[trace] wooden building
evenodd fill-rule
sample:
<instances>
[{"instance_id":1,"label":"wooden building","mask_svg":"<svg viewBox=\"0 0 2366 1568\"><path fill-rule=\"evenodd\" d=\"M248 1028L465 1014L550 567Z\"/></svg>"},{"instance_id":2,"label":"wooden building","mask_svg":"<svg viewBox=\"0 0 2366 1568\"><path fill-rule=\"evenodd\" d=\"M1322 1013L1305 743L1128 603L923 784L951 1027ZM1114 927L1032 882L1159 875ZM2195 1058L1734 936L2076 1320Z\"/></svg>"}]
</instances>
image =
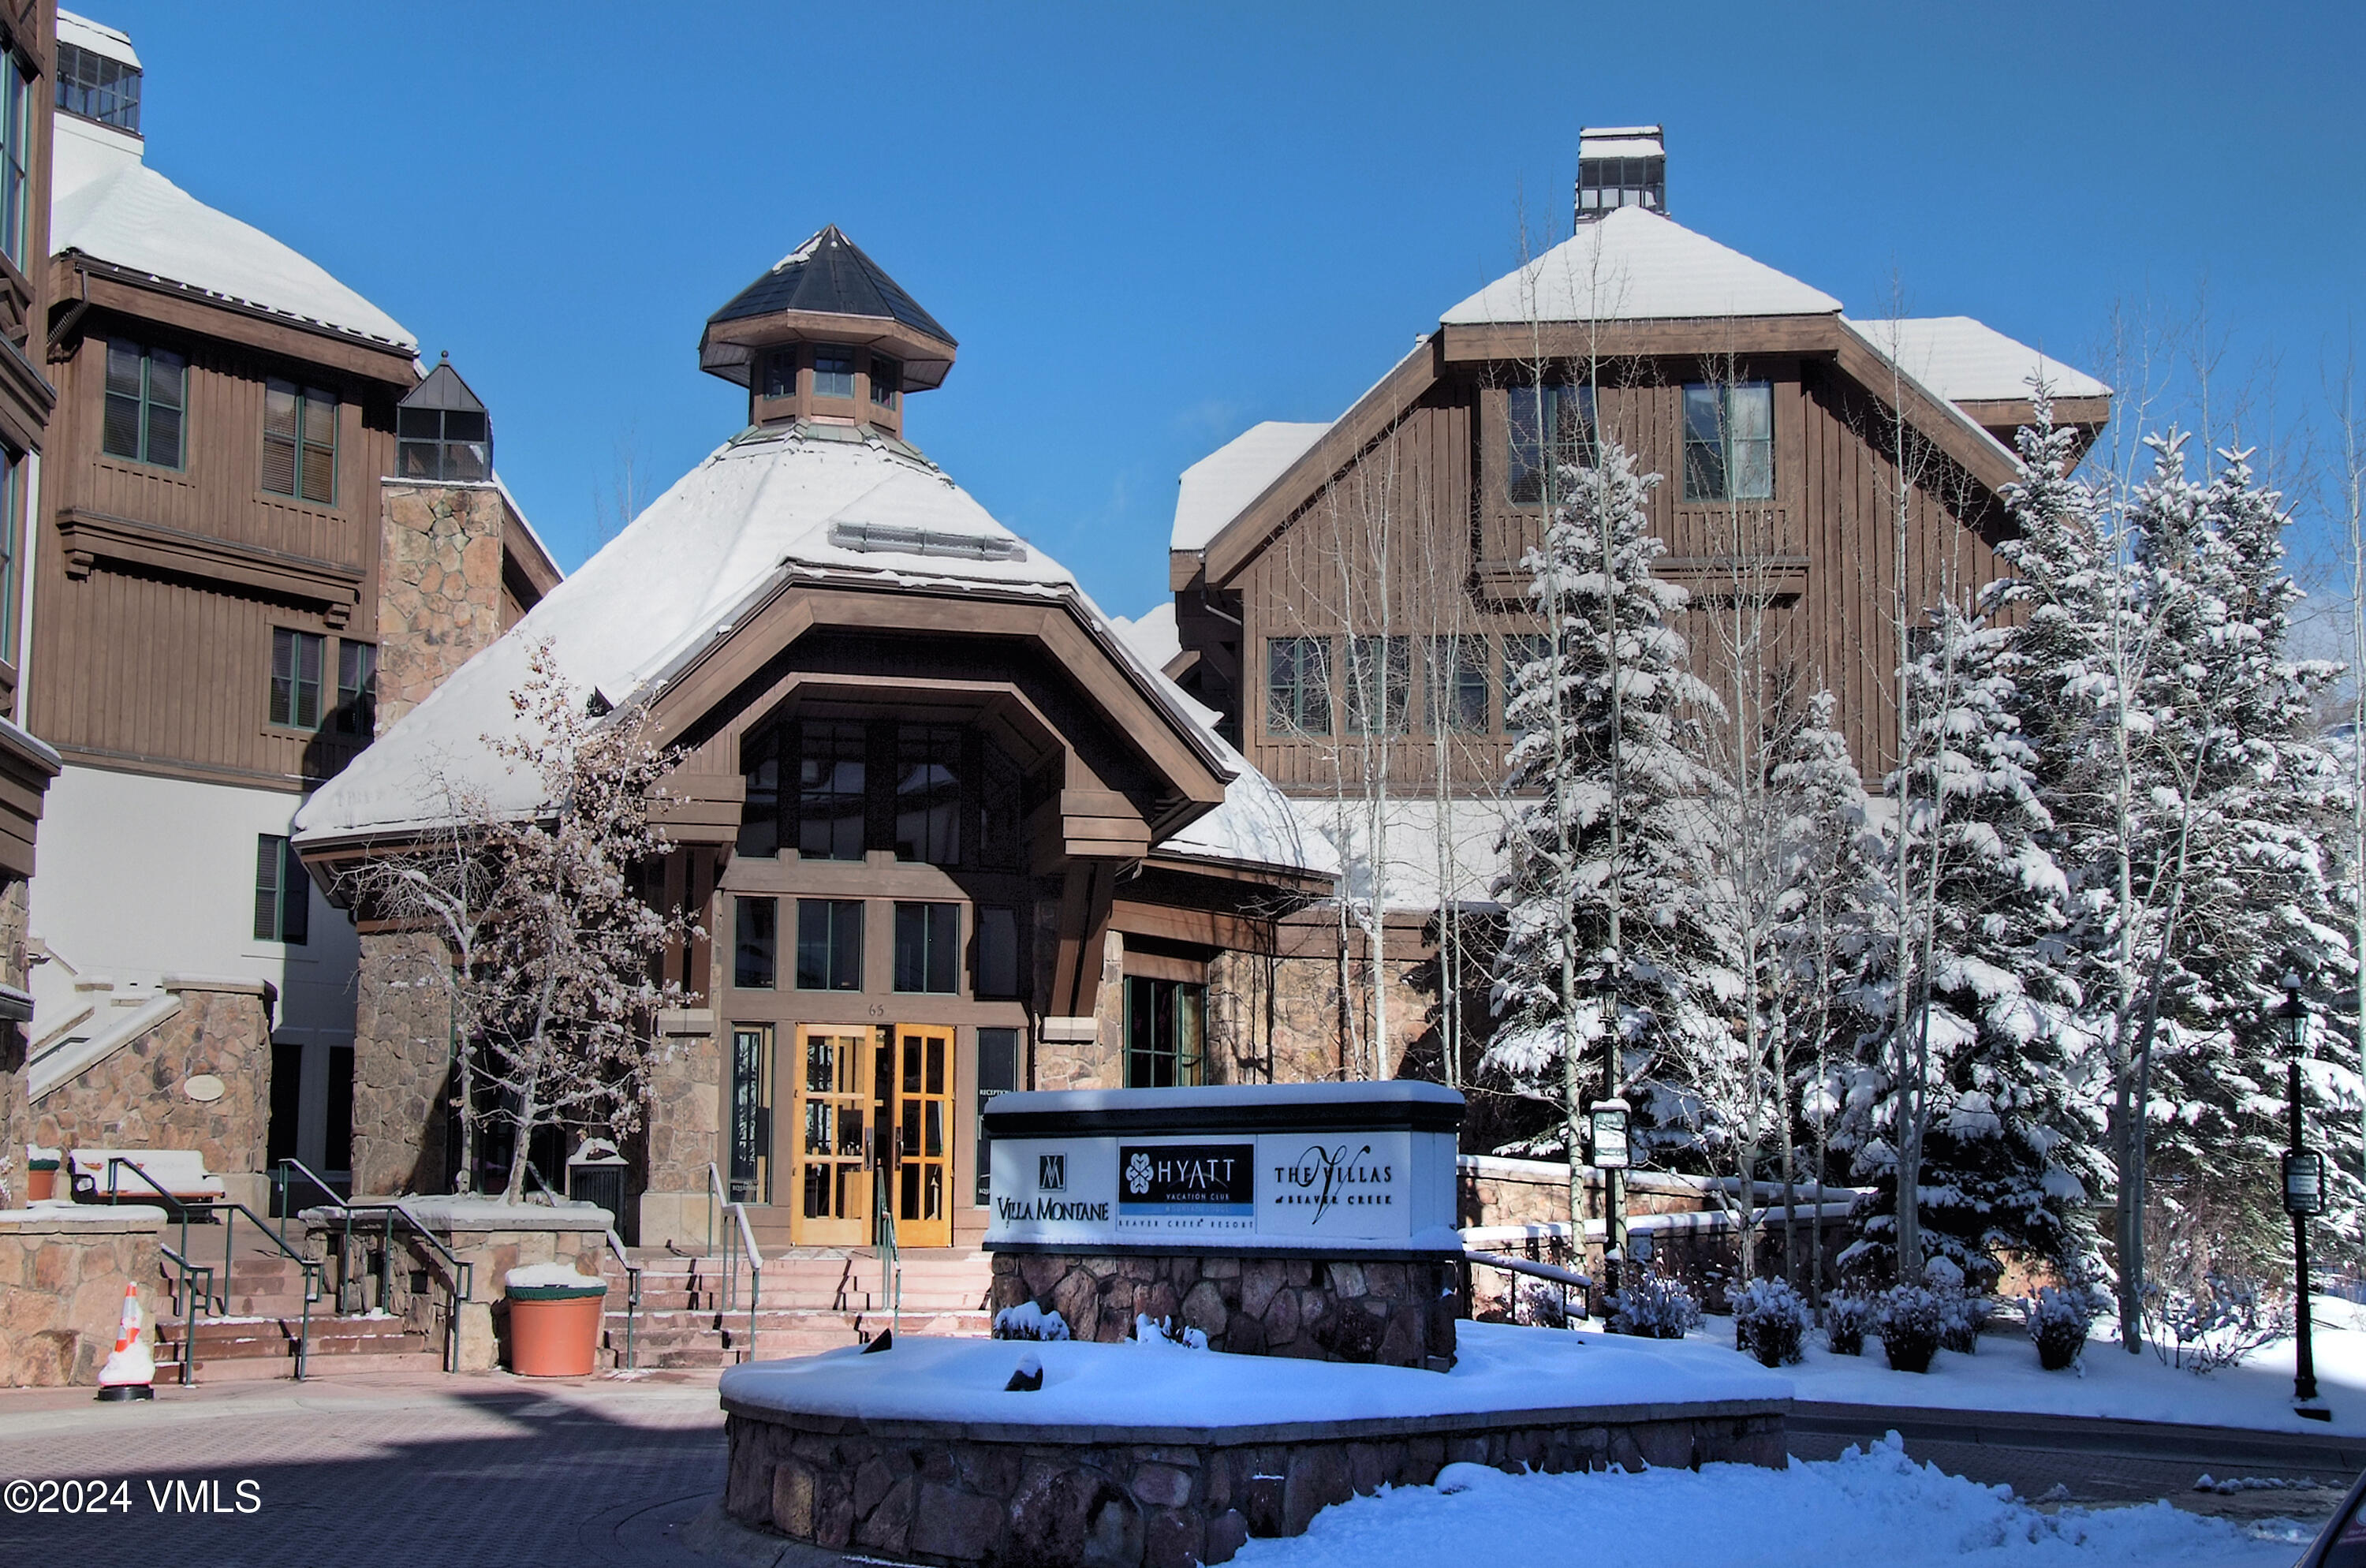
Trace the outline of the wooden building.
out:
<instances>
[{"instance_id":1,"label":"wooden building","mask_svg":"<svg viewBox=\"0 0 2366 1568\"><path fill-rule=\"evenodd\" d=\"M534 812L533 784L499 766L482 738L510 732L530 649L547 641L569 681L612 705L647 702L661 738L686 750L666 789L671 853L650 886L711 934L665 961L693 1003L656 1021L671 1041L633 1159L627 1235L704 1244L710 1190L752 1204L766 1245L865 1246L889 1213L903 1247L971 1242L986 1222L978 1109L999 1090L1262 1076L1272 1027L1253 1001L1279 917L1331 888L1328 847L1304 840L1285 802L1209 728L1214 717L1136 659L1068 572L991 516L907 440L907 400L942 382L957 355L953 337L840 231L829 227L784 257L707 321L701 367L747 388L749 423L314 797L297 818L299 848L324 881L348 858L401 852L437 815L420 781L431 756L510 812ZM366 1190L443 1190L453 1177L446 1019L411 977L445 959L426 932L379 928L363 909L355 1181Z\"/></svg>"},{"instance_id":2,"label":"wooden building","mask_svg":"<svg viewBox=\"0 0 2366 1568\"><path fill-rule=\"evenodd\" d=\"M1829 688L1861 767L1876 778L1894 758L1898 628L1911 633L1943 595L1962 601L1996 577L2013 430L2031 417L2035 379L2051 388L2057 419L2095 431L2109 416L2109 388L1968 318L1855 321L1832 297L1679 225L1666 215L1665 153L1657 127L1585 133L1573 237L1459 303L1335 422L1256 425L1183 475L1170 552L1172 639L1149 649L1188 690L1224 716L1225 733L1325 831L1382 802L1398 828L1380 854L1406 964L1418 960L1422 921L1443 897L1483 905L1501 806L1490 803L1511 742L1504 705L1510 672L1539 644L1523 558L1539 540L1557 467L1613 438L1662 478L1651 502L1662 573L1692 592L1683 622L1699 673L1719 682L1720 618L1752 605L1767 678L1794 699ZM1443 797L1462 800L1448 887L1434 866ZM1351 881L1373 882L1368 830L1345 849Z\"/></svg>"},{"instance_id":3,"label":"wooden building","mask_svg":"<svg viewBox=\"0 0 2366 1568\"><path fill-rule=\"evenodd\" d=\"M152 167L140 120L146 72L123 33L67 15L57 91L36 117L55 152L39 265L40 368L58 391L30 527L5 570L22 573L23 595L7 597L17 715L63 758L31 903L34 1088L63 1108L113 1052L132 1048L197 996L238 995L262 1037L242 1055L170 1069L235 1081L255 1124L206 1145L252 1199L268 1157L299 1156L333 1180L344 1162L355 946L348 921L314 894L287 846L297 806L371 740L378 677L381 602L389 595L389 487L398 472L398 426L423 388L415 341L396 321L287 244L198 200ZM558 574L505 498L508 580L527 603ZM102 1095L77 1111L47 1114L48 1137L73 1139L120 1108ZM176 1136L169 1116L149 1129L152 1142Z\"/></svg>"}]
</instances>

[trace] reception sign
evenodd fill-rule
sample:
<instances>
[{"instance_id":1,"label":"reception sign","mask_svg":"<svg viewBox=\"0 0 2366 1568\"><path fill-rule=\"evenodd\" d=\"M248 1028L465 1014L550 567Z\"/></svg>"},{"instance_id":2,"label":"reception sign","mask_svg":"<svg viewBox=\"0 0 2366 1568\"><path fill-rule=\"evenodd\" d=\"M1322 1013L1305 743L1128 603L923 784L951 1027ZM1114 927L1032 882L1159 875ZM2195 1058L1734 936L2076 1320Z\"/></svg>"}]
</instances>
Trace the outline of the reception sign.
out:
<instances>
[{"instance_id":1,"label":"reception sign","mask_svg":"<svg viewBox=\"0 0 2366 1568\"><path fill-rule=\"evenodd\" d=\"M1008 1094L990 1106L992 1214L986 1247L1285 1248L1442 1247L1453 1223L1456 1139L1461 1097L1437 1086L1412 1083Z\"/></svg>"}]
</instances>

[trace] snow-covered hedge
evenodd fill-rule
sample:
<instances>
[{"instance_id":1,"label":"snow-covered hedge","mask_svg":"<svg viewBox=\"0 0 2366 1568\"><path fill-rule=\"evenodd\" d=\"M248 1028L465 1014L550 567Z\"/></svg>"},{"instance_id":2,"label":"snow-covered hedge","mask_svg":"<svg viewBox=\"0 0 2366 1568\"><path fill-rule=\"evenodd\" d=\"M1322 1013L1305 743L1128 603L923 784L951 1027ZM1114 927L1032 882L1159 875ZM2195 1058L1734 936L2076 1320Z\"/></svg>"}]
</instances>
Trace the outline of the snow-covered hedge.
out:
<instances>
[{"instance_id":1,"label":"snow-covered hedge","mask_svg":"<svg viewBox=\"0 0 2366 1568\"><path fill-rule=\"evenodd\" d=\"M1607 1297L1614 1313L1607 1325L1611 1332L1665 1339L1680 1339L1699 1324L1702 1314L1698 1303L1681 1280L1655 1270L1644 1270L1636 1277L1633 1283Z\"/></svg>"},{"instance_id":2,"label":"snow-covered hedge","mask_svg":"<svg viewBox=\"0 0 2366 1568\"><path fill-rule=\"evenodd\" d=\"M1993 1302L1983 1294L1960 1292L1941 1292L1943 1324L1941 1334L1941 1348L1962 1354L1976 1354L1979 1336L1992 1314Z\"/></svg>"},{"instance_id":3,"label":"snow-covered hedge","mask_svg":"<svg viewBox=\"0 0 2366 1568\"><path fill-rule=\"evenodd\" d=\"M1729 1287L1726 1293L1734 1314L1736 1348L1771 1368L1799 1363L1803 1359L1802 1343L1810 1320L1806 1303L1786 1280L1777 1278L1750 1280L1746 1285Z\"/></svg>"},{"instance_id":4,"label":"snow-covered hedge","mask_svg":"<svg viewBox=\"0 0 2366 1568\"><path fill-rule=\"evenodd\" d=\"M1891 1370L1926 1373L1940 1345L1946 1321L1946 1298L1926 1287L1900 1284L1878 1296L1878 1331Z\"/></svg>"},{"instance_id":5,"label":"snow-covered hedge","mask_svg":"<svg viewBox=\"0 0 2366 1568\"><path fill-rule=\"evenodd\" d=\"M1828 1350L1836 1355L1860 1356L1863 1352L1865 1336L1875 1325L1878 1318L1877 1303L1873 1298L1847 1293L1836 1293L1827 1297L1825 1304L1825 1329Z\"/></svg>"},{"instance_id":6,"label":"snow-covered hedge","mask_svg":"<svg viewBox=\"0 0 2366 1568\"><path fill-rule=\"evenodd\" d=\"M992 1337L999 1340L1065 1341L1071 1338L1070 1329L1058 1311L1045 1310L1031 1301L997 1311L993 1322Z\"/></svg>"},{"instance_id":7,"label":"snow-covered hedge","mask_svg":"<svg viewBox=\"0 0 2366 1568\"><path fill-rule=\"evenodd\" d=\"M2094 1320L2106 1303L2091 1286L2075 1282L2061 1287L2045 1286L2034 1298L2024 1298L2022 1303L2029 1333L2037 1348L2041 1366L2049 1371L2071 1368L2082 1350Z\"/></svg>"}]
</instances>

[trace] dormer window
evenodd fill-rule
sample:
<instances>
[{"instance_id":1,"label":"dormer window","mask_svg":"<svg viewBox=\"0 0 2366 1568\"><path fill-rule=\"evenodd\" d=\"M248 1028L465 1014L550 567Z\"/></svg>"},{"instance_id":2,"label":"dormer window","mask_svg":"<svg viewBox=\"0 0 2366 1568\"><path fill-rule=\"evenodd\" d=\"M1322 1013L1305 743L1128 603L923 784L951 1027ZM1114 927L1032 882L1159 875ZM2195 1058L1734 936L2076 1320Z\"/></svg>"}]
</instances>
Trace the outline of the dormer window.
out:
<instances>
[{"instance_id":1,"label":"dormer window","mask_svg":"<svg viewBox=\"0 0 2366 1568\"><path fill-rule=\"evenodd\" d=\"M901 366L893 360L873 357L870 376L871 399L875 405L890 409L895 408L902 374Z\"/></svg>"},{"instance_id":2,"label":"dormer window","mask_svg":"<svg viewBox=\"0 0 2366 1568\"><path fill-rule=\"evenodd\" d=\"M813 396L817 399L851 400L854 396L855 356L851 350L832 345L817 345L814 354L814 378Z\"/></svg>"},{"instance_id":3,"label":"dormer window","mask_svg":"<svg viewBox=\"0 0 2366 1568\"><path fill-rule=\"evenodd\" d=\"M797 355L794 346L769 351L764 356L760 395L767 398L783 398L794 396L796 391Z\"/></svg>"},{"instance_id":4,"label":"dormer window","mask_svg":"<svg viewBox=\"0 0 2366 1568\"><path fill-rule=\"evenodd\" d=\"M141 131L141 70L137 66L62 40L57 47L55 105L59 109L138 136Z\"/></svg>"}]
</instances>

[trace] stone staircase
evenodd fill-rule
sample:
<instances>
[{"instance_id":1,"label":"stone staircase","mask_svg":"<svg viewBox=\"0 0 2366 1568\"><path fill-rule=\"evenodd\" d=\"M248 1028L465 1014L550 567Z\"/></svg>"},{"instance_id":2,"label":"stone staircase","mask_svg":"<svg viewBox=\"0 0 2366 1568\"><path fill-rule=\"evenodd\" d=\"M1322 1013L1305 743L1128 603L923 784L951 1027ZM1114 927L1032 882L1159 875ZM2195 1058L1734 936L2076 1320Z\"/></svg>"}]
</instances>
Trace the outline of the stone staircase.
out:
<instances>
[{"instance_id":1,"label":"stone staircase","mask_svg":"<svg viewBox=\"0 0 2366 1568\"><path fill-rule=\"evenodd\" d=\"M891 1303L882 1289L880 1259L868 1249L799 1248L766 1255L760 1295L753 1312L754 1356L772 1359L868 1342L895 1322L898 1335L986 1336L991 1327L986 1305L991 1280L990 1258L975 1250L929 1250L901 1256L899 1303ZM738 1260L736 1289L727 1292L721 1256L682 1256L664 1249L634 1248L632 1260L643 1269L641 1305L634 1334L634 1363L641 1369L726 1367L750 1359L749 1277L744 1260ZM626 1347L627 1282L624 1268L611 1256L603 1265L610 1286L602 1342L603 1365L623 1367Z\"/></svg>"},{"instance_id":2,"label":"stone staircase","mask_svg":"<svg viewBox=\"0 0 2366 1568\"><path fill-rule=\"evenodd\" d=\"M274 1252L239 1253L228 1274L227 1314L220 1314L224 1292L219 1251L197 1260L216 1263L215 1301L199 1303L193 1340L189 1336L175 1269L165 1264L154 1331L157 1383L178 1383L182 1360L193 1357L193 1381L201 1383L289 1378L295 1373L295 1348L304 1320L302 1271L294 1261ZM374 1313L336 1314L329 1292L311 1304L308 1332L308 1375L391 1371L437 1371L442 1365L441 1348L392 1316Z\"/></svg>"}]
</instances>

